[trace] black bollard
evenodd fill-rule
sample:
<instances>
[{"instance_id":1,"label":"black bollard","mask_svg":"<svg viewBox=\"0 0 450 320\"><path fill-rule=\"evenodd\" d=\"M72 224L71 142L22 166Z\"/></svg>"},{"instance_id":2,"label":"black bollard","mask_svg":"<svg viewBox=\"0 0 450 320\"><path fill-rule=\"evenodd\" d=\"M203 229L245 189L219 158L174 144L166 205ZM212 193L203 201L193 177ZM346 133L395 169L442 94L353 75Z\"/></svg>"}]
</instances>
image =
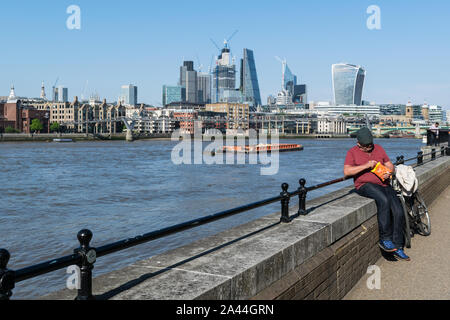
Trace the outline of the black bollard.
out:
<instances>
[{"instance_id":1,"label":"black bollard","mask_svg":"<svg viewBox=\"0 0 450 320\"><path fill-rule=\"evenodd\" d=\"M307 190L305 186L306 185L306 181L305 179L301 179L299 182L300 186L298 190L299 194L299 208L298 215L305 215L307 214L306 209L306 204Z\"/></svg>"},{"instance_id":2,"label":"black bollard","mask_svg":"<svg viewBox=\"0 0 450 320\"><path fill-rule=\"evenodd\" d=\"M432 151L431 160L433 160L431 161L436 160L436 149L433 148Z\"/></svg>"},{"instance_id":3,"label":"black bollard","mask_svg":"<svg viewBox=\"0 0 450 320\"><path fill-rule=\"evenodd\" d=\"M15 276L14 271L8 270L7 267L10 257L10 253L5 249L0 249L0 300L9 300L12 295L12 291L15 286Z\"/></svg>"},{"instance_id":4,"label":"black bollard","mask_svg":"<svg viewBox=\"0 0 450 320\"><path fill-rule=\"evenodd\" d=\"M417 164L419 166L423 164L423 151L419 152L418 151Z\"/></svg>"},{"instance_id":5,"label":"black bollard","mask_svg":"<svg viewBox=\"0 0 450 320\"><path fill-rule=\"evenodd\" d=\"M403 165L405 164L404 157L405 156L398 156L397 159L396 165Z\"/></svg>"},{"instance_id":6,"label":"black bollard","mask_svg":"<svg viewBox=\"0 0 450 320\"><path fill-rule=\"evenodd\" d=\"M289 216L289 207L290 195L288 191L289 186L287 183L283 183L281 187L282 187L282 191L280 195L283 197L281 201L281 217L280 221L283 223L288 223L292 221L292 220Z\"/></svg>"},{"instance_id":7,"label":"black bollard","mask_svg":"<svg viewBox=\"0 0 450 320\"><path fill-rule=\"evenodd\" d=\"M81 273L81 277L80 288L76 300L94 300L94 296L92 294L92 272L96 258L96 250L90 247L90 241L92 240L93 234L90 230L85 229L80 231L77 236L80 243L80 248L75 250L75 253L78 253L81 257L81 263L78 265L80 269Z\"/></svg>"}]
</instances>

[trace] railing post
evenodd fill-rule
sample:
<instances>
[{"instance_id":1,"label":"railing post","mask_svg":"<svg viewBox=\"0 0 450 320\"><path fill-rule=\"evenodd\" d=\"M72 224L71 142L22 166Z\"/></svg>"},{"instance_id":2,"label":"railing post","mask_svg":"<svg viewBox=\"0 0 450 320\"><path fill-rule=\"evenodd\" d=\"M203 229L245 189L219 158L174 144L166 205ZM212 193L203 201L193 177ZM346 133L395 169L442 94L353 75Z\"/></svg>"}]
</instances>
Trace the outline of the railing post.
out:
<instances>
[{"instance_id":1,"label":"railing post","mask_svg":"<svg viewBox=\"0 0 450 320\"><path fill-rule=\"evenodd\" d=\"M396 165L403 165L405 164L404 157L405 156L398 156L397 159Z\"/></svg>"},{"instance_id":2,"label":"railing post","mask_svg":"<svg viewBox=\"0 0 450 320\"><path fill-rule=\"evenodd\" d=\"M289 217L289 207L290 195L288 191L289 186L287 183L283 183L281 187L282 187L282 191L280 195L283 197L281 201L281 222L285 223L289 223L293 220Z\"/></svg>"},{"instance_id":3,"label":"railing post","mask_svg":"<svg viewBox=\"0 0 450 320\"><path fill-rule=\"evenodd\" d=\"M96 250L90 247L90 241L92 240L93 234L90 230L85 229L80 231L77 236L80 243L80 248L75 250L75 253L78 253L81 257L81 262L78 266L80 267L81 275L80 289L78 291L78 295L76 300L94 300L94 296L92 294L92 272L96 258Z\"/></svg>"},{"instance_id":4,"label":"railing post","mask_svg":"<svg viewBox=\"0 0 450 320\"><path fill-rule=\"evenodd\" d=\"M417 164L419 166L423 164L423 151L419 152L418 151Z\"/></svg>"},{"instance_id":5,"label":"railing post","mask_svg":"<svg viewBox=\"0 0 450 320\"><path fill-rule=\"evenodd\" d=\"M10 257L10 253L5 249L0 249L0 300L9 300L12 295L12 291L15 286L15 276L14 271L8 270L7 267Z\"/></svg>"},{"instance_id":6,"label":"railing post","mask_svg":"<svg viewBox=\"0 0 450 320\"><path fill-rule=\"evenodd\" d=\"M307 190L305 186L306 185L306 181L305 179L301 179L299 182L300 186L298 192L299 190L299 208L298 215L305 215L307 214L306 209L306 204Z\"/></svg>"},{"instance_id":7,"label":"railing post","mask_svg":"<svg viewBox=\"0 0 450 320\"><path fill-rule=\"evenodd\" d=\"M436 149L434 148L433 147L432 152L431 159L432 161L436 159Z\"/></svg>"}]
</instances>

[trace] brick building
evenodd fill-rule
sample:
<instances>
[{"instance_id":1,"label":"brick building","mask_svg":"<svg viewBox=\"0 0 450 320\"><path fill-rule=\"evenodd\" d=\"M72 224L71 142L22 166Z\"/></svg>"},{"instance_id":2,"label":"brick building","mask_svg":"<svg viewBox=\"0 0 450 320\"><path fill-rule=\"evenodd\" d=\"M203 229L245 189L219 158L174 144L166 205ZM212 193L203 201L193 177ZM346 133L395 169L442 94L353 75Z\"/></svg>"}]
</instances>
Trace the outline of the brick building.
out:
<instances>
[{"instance_id":1,"label":"brick building","mask_svg":"<svg viewBox=\"0 0 450 320\"><path fill-rule=\"evenodd\" d=\"M20 100L13 101L9 101L5 103L0 103L0 132L4 133L9 126L19 132L26 133L31 133L31 124L34 119L39 119L43 125L44 129L40 132L45 133L49 133L49 113L43 110L38 110L34 108L26 106L23 106Z\"/></svg>"}]
</instances>

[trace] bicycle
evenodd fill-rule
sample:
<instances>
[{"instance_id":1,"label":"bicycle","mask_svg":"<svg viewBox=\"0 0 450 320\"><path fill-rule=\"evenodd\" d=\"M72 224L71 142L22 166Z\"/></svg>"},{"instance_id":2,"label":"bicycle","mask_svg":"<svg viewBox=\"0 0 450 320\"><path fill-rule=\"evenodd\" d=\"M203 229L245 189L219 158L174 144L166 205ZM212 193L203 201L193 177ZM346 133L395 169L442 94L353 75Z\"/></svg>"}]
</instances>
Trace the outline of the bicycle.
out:
<instances>
[{"instance_id":1,"label":"bicycle","mask_svg":"<svg viewBox=\"0 0 450 320\"><path fill-rule=\"evenodd\" d=\"M411 239L416 233L423 236L431 236L431 221L427 207L422 197L418 191L414 192L410 197L404 195L402 188L394 173L391 182L393 188L396 192L401 202L405 216L405 227L404 231L405 239L405 245L407 248L411 248Z\"/></svg>"}]
</instances>

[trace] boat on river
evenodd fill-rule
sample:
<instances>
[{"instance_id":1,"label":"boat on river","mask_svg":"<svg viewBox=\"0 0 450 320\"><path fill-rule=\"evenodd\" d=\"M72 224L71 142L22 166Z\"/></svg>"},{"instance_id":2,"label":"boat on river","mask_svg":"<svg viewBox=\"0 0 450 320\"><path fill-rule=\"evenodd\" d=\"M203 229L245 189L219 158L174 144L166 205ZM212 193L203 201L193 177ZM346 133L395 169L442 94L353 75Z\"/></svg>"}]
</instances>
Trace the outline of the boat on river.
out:
<instances>
[{"instance_id":1,"label":"boat on river","mask_svg":"<svg viewBox=\"0 0 450 320\"><path fill-rule=\"evenodd\" d=\"M71 139L53 139L53 142L64 143L69 143L74 141Z\"/></svg>"},{"instance_id":2,"label":"boat on river","mask_svg":"<svg viewBox=\"0 0 450 320\"><path fill-rule=\"evenodd\" d=\"M301 151L304 149L302 145L296 144L260 144L252 146L224 146L220 152L227 153L256 153L267 152L265 153L278 152Z\"/></svg>"}]
</instances>

